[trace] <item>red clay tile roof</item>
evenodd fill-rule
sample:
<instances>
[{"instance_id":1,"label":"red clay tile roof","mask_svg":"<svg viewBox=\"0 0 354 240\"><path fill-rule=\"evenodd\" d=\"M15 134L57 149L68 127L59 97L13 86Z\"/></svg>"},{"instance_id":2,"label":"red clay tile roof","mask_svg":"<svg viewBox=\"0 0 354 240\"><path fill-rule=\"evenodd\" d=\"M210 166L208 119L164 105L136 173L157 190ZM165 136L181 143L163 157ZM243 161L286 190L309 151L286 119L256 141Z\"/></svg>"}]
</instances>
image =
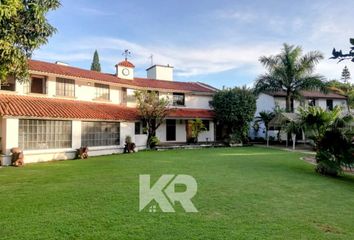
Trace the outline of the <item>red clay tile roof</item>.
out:
<instances>
[{"instance_id":1,"label":"red clay tile roof","mask_svg":"<svg viewBox=\"0 0 354 240\"><path fill-rule=\"evenodd\" d=\"M0 94L0 116L12 116L29 117L48 118L71 119L83 119L106 120L134 120L138 119L137 111L133 108L129 108L121 105L90 102L86 101L72 100L49 98L28 96L9 94Z\"/></svg>"},{"instance_id":2,"label":"red clay tile roof","mask_svg":"<svg viewBox=\"0 0 354 240\"><path fill-rule=\"evenodd\" d=\"M171 111L168 116L170 118L210 118L208 119L214 118L214 113L212 110L200 109L189 109L179 108Z\"/></svg>"},{"instance_id":3,"label":"red clay tile roof","mask_svg":"<svg viewBox=\"0 0 354 240\"><path fill-rule=\"evenodd\" d=\"M125 60L121 62L116 65L121 66L133 68L135 67L132 63L126 60Z\"/></svg>"},{"instance_id":4,"label":"red clay tile roof","mask_svg":"<svg viewBox=\"0 0 354 240\"><path fill-rule=\"evenodd\" d=\"M132 80L122 79L112 74L101 73L99 72L82 69L74 67L55 64L41 61L33 60L29 60L29 69L33 71L44 73L49 73L61 75L71 77L76 77L95 80L104 82L120 84L126 87L134 87L148 89L156 89L177 91L184 92L200 92L211 93L215 92L215 89L211 87L206 87L209 85L192 82L186 82L168 81L151 79L143 78L135 78Z\"/></svg>"},{"instance_id":5,"label":"red clay tile roof","mask_svg":"<svg viewBox=\"0 0 354 240\"><path fill-rule=\"evenodd\" d=\"M327 93L327 94L319 92L320 91L302 91L301 94L306 98L317 98L334 99L346 99L346 96L341 95L336 93L330 92ZM284 92L277 92L273 93L270 93L268 94L277 97L285 97L286 95L286 93Z\"/></svg>"},{"instance_id":6,"label":"red clay tile roof","mask_svg":"<svg viewBox=\"0 0 354 240\"><path fill-rule=\"evenodd\" d=\"M117 121L121 120L134 121L139 119L138 113L136 108L131 108L117 104L92 102L88 101L62 99L54 98L21 95L2 93L0 95L0 116L32 117L41 118L73 119L83 119L100 120ZM168 117L183 118L213 118L214 116L213 111L201 109L173 109L170 113Z\"/></svg>"}]
</instances>

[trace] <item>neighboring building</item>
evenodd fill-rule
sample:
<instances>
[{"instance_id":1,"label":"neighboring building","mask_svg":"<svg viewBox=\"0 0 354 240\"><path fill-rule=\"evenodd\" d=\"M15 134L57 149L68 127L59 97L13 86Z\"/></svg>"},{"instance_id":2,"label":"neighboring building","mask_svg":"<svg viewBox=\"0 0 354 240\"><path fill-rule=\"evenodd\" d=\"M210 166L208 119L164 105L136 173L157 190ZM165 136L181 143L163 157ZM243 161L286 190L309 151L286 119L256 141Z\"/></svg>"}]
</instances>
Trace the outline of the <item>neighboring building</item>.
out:
<instances>
[{"instance_id":1,"label":"neighboring building","mask_svg":"<svg viewBox=\"0 0 354 240\"><path fill-rule=\"evenodd\" d=\"M134 65L126 60L116 64L116 74L109 74L72 67L60 62L52 63L33 60L29 60L30 81L21 83L10 77L8 83L1 86L0 97L1 146L3 163L9 163L10 148L19 147L24 150L25 162L34 162L58 159L70 159L75 157L76 149L82 146L88 146L90 156L122 152L125 138L128 134L140 149L145 147L147 137L138 116L134 91L144 89L158 91L160 97L168 97L171 107L175 108L158 129L157 136L163 143L170 142L174 143L186 142L191 135L190 120L201 117L208 129L197 138L201 142L214 141L214 115L208 104L216 89L208 85L197 82L181 82L173 81L173 68L169 66L155 65L147 69L147 78L138 78L134 76Z\"/></svg>"},{"instance_id":2,"label":"neighboring building","mask_svg":"<svg viewBox=\"0 0 354 240\"><path fill-rule=\"evenodd\" d=\"M320 92L312 91L303 91L302 93L304 100L302 101L292 100L291 105L291 112L297 112L297 109L301 106L318 106L330 110L337 106L341 106L344 112L348 110L346 97L342 95L334 93L329 93L325 94ZM259 112L264 111L273 111L277 108L281 109L285 109L286 105L286 99L285 101L286 94L283 92L278 92L274 93L262 93L258 96L256 104L257 106L255 117L259 116ZM250 138L253 139L257 137L260 138L265 138L265 127L263 123L259 123L259 130L257 131L253 128L254 122L250 126ZM278 132L279 131L269 131L269 136L276 137Z\"/></svg>"}]
</instances>

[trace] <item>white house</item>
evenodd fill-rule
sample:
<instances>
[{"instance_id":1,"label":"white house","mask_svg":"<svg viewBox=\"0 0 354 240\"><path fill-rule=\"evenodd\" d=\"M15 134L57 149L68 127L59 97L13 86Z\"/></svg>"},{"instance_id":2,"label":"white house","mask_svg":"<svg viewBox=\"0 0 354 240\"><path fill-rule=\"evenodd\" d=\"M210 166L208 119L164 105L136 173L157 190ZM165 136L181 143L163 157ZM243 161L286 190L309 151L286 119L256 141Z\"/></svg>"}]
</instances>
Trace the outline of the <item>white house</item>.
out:
<instances>
[{"instance_id":1,"label":"white house","mask_svg":"<svg viewBox=\"0 0 354 240\"><path fill-rule=\"evenodd\" d=\"M291 105L291 111L296 113L300 106L318 106L330 110L337 106L343 107L342 108L345 113L347 109L347 101L345 96L331 92L326 94L316 91L303 91L302 95L304 99L303 101L292 100ZM261 93L258 97L256 103L257 108L256 109L255 117L257 117L261 111L274 111L275 108L286 109L286 96L285 92L276 92L274 93ZM254 123L253 121L251 124L249 135L251 139L260 138L265 138L265 127L263 123L259 123L259 130L257 131L252 127ZM278 131L269 131L269 136L276 137Z\"/></svg>"},{"instance_id":2,"label":"white house","mask_svg":"<svg viewBox=\"0 0 354 240\"><path fill-rule=\"evenodd\" d=\"M69 66L60 62L52 63L34 60L29 60L30 81L21 83L10 77L7 83L2 85L0 92L0 111L1 159L3 164L8 164L10 157L10 148L19 147L24 150L25 163L62 159L70 159L75 157L76 150L82 146L88 146L90 156L122 152L124 145L125 138L128 134L140 149L145 147L147 135L143 133L143 127L135 107L134 91L144 89L158 91L160 97L168 97L170 104L174 109L157 131L157 135L161 142L186 142L191 136L190 119L201 118L208 129L200 135L198 140L202 142L215 140L213 112L208 105L216 89L206 84L195 82L181 82L173 81L173 66L155 65L147 68L147 78L139 78L134 75L134 65L126 60L116 64L116 74L101 73Z\"/></svg>"}]
</instances>

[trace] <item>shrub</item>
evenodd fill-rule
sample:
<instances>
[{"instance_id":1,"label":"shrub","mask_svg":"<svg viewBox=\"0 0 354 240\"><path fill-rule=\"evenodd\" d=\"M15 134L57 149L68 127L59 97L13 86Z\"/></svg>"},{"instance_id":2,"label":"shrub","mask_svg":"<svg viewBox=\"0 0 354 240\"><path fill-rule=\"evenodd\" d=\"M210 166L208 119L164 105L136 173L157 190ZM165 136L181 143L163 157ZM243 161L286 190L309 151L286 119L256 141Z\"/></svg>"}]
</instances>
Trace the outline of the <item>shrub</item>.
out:
<instances>
[{"instance_id":1,"label":"shrub","mask_svg":"<svg viewBox=\"0 0 354 240\"><path fill-rule=\"evenodd\" d=\"M160 140L155 136L153 136L149 139L148 144L150 148L150 149L154 149L158 144L159 146Z\"/></svg>"}]
</instances>

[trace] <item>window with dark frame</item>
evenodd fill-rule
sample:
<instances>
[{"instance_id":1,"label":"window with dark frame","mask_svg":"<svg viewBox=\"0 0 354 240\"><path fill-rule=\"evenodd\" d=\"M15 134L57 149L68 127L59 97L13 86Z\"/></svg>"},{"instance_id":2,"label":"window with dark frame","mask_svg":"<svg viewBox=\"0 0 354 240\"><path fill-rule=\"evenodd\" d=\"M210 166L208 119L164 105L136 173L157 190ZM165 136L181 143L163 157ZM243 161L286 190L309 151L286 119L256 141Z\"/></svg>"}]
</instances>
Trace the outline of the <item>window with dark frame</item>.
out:
<instances>
[{"instance_id":1,"label":"window with dark frame","mask_svg":"<svg viewBox=\"0 0 354 240\"><path fill-rule=\"evenodd\" d=\"M95 98L97 99L104 100L109 100L110 98L110 90L109 85L102 84L96 83L94 85L96 90L96 94Z\"/></svg>"},{"instance_id":2,"label":"window with dark frame","mask_svg":"<svg viewBox=\"0 0 354 240\"><path fill-rule=\"evenodd\" d=\"M84 146L105 146L120 145L120 123L118 122L96 122L88 121L86 122L82 122L81 145Z\"/></svg>"},{"instance_id":3,"label":"window with dark frame","mask_svg":"<svg viewBox=\"0 0 354 240\"><path fill-rule=\"evenodd\" d=\"M19 119L19 147L25 150L47 149L68 148L72 148L72 122L70 121L44 120L28 119Z\"/></svg>"},{"instance_id":4,"label":"window with dark frame","mask_svg":"<svg viewBox=\"0 0 354 240\"><path fill-rule=\"evenodd\" d=\"M72 79L58 78L56 80L56 95L58 96L62 96L75 97L75 80Z\"/></svg>"},{"instance_id":5,"label":"window with dark frame","mask_svg":"<svg viewBox=\"0 0 354 240\"><path fill-rule=\"evenodd\" d=\"M184 106L185 104L185 94L183 93L173 93L173 106Z\"/></svg>"},{"instance_id":6,"label":"window with dark frame","mask_svg":"<svg viewBox=\"0 0 354 240\"><path fill-rule=\"evenodd\" d=\"M326 103L327 110L333 110L333 100L332 99L328 99L327 98Z\"/></svg>"},{"instance_id":7,"label":"window with dark frame","mask_svg":"<svg viewBox=\"0 0 354 240\"><path fill-rule=\"evenodd\" d=\"M32 77L31 80L30 87L30 91L31 93L46 94L46 78L44 77Z\"/></svg>"},{"instance_id":8,"label":"window with dark frame","mask_svg":"<svg viewBox=\"0 0 354 240\"><path fill-rule=\"evenodd\" d=\"M141 133L141 122L135 122L135 135L140 135Z\"/></svg>"},{"instance_id":9,"label":"window with dark frame","mask_svg":"<svg viewBox=\"0 0 354 240\"><path fill-rule=\"evenodd\" d=\"M208 131L210 130L210 121L208 120L202 120L204 127L205 125L206 131Z\"/></svg>"},{"instance_id":10,"label":"window with dark frame","mask_svg":"<svg viewBox=\"0 0 354 240\"><path fill-rule=\"evenodd\" d=\"M316 99L309 99L308 101L308 105L311 106L316 106Z\"/></svg>"}]
</instances>

